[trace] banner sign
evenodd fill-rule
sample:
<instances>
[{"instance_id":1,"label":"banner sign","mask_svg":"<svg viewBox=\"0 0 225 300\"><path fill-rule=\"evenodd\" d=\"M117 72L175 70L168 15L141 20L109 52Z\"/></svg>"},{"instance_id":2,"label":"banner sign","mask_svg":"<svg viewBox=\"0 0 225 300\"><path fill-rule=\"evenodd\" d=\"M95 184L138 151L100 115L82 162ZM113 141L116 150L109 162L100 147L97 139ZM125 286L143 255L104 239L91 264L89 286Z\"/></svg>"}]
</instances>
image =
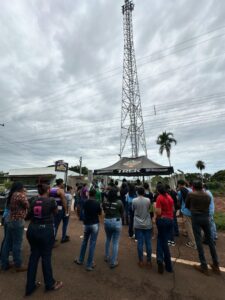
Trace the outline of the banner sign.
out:
<instances>
[{"instance_id":1,"label":"banner sign","mask_svg":"<svg viewBox=\"0 0 225 300\"><path fill-rule=\"evenodd\" d=\"M55 162L55 171L60 172L67 172L68 170L68 163L67 163L62 160L59 160Z\"/></svg>"}]
</instances>

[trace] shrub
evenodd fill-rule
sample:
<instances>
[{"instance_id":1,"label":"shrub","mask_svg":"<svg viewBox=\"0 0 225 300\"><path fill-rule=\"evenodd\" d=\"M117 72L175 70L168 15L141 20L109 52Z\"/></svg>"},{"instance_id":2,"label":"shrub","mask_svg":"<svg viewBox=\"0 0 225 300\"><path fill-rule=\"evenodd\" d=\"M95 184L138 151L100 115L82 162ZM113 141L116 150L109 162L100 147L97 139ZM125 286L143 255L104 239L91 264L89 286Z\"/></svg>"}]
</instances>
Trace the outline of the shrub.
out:
<instances>
[{"instance_id":1,"label":"shrub","mask_svg":"<svg viewBox=\"0 0 225 300\"><path fill-rule=\"evenodd\" d=\"M208 182L207 185L211 191L212 190L222 189L224 186L222 183L214 181L210 182Z\"/></svg>"},{"instance_id":2,"label":"shrub","mask_svg":"<svg viewBox=\"0 0 225 300\"><path fill-rule=\"evenodd\" d=\"M220 182L212 181L213 182L208 182L207 185L210 191L212 191L212 193L216 196L224 196L225 194L225 186L224 184Z\"/></svg>"},{"instance_id":3,"label":"shrub","mask_svg":"<svg viewBox=\"0 0 225 300\"><path fill-rule=\"evenodd\" d=\"M217 172L211 177L212 180L221 182L225 182L225 170L221 170Z\"/></svg>"},{"instance_id":4,"label":"shrub","mask_svg":"<svg viewBox=\"0 0 225 300\"><path fill-rule=\"evenodd\" d=\"M218 230L225 230L225 212L216 212L214 216L215 222Z\"/></svg>"}]
</instances>

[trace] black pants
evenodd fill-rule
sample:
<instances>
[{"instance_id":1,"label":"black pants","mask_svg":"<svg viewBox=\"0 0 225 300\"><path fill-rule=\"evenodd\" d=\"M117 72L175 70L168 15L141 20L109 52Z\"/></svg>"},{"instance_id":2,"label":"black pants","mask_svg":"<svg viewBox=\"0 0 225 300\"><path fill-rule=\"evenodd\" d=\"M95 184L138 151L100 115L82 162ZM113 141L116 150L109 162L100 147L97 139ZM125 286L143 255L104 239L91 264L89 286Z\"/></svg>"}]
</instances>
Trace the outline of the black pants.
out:
<instances>
[{"instance_id":1,"label":"black pants","mask_svg":"<svg viewBox=\"0 0 225 300\"><path fill-rule=\"evenodd\" d=\"M44 278L45 286L47 290L51 289L55 282L54 278L53 278L51 261L52 249L55 241L53 224L51 225L42 225L30 224L27 233L27 238L29 242L31 251L31 255L30 255L28 268L27 277L26 293L32 293L35 288L36 276L38 263L41 256L42 262L42 269Z\"/></svg>"},{"instance_id":2,"label":"black pants","mask_svg":"<svg viewBox=\"0 0 225 300\"><path fill-rule=\"evenodd\" d=\"M4 226L4 234L3 239L1 243L0 254L0 259L1 261L1 256L4 243L6 234L6 229L7 223L5 223Z\"/></svg>"},{"instance_id":3,"label":"black pants","mask_svg":"<svg viewBox=\"0 0 225 300\"><path fill-rule=\"evenodd\" d=\"M212 259L214 265L217 266L219 265L218 258L214 242L212 237L209 220L209 216L208 214L198 213L193 213L192 216L192 226L198 252L199 256L199 258L202 268L207 268L207 263L205 257L202 241L201 230L202 229L208 242L208 244L210 251Z\"/></svg>"},{"instance_id":4,"label":"black pants","mask_svg":"<svg viewBox=\"0 0 225 300\"><path fill-rule=\"evenodd\" d=\"M133 228L134 224L134 212L131 207L130 207L128 211L129 217L129 227L128 231L129 237L133 237L134 233L134 226Z\"/></svg>"}]
</instances>

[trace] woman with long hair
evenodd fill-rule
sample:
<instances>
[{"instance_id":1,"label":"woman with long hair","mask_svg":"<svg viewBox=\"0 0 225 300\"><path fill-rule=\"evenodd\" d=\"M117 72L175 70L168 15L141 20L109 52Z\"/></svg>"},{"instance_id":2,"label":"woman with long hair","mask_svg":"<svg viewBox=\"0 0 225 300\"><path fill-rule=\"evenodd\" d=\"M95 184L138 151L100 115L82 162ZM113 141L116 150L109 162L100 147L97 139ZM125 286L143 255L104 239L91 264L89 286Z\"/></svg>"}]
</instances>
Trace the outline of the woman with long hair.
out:
<instances>
[{"instance_id":1,"label":"woman with long hair","mask_svg":"<svg viewBox=\"0 0 225 300\"><path fill-rule=\"evenodd\" d=\"M44 278L45 284L45 288L47 291L52 290L59 290L62 286L62 281L57 281L53 278L51 260L52 250L54 243L55 239L54 234L54 214L57 213L57 203L53 198L49 198L49 193L50 189L47 184L38 184L38 190L39 196L33 201L29 210L28 216L31 220L28 229L27 234L27 238L30 245L31 252L29 260L27 276L26 293L27 296L32 294L36 289L36 288L40 286L40 282L36 282L36 276L38 265L39 259L42 258L42 270Z\"/></svg>"},{"instance_id":2,"label":"woman with long hair","mask_svg":"<svg viewBox=\"0 0 225 300\"><path fill-rule=\"evenodd\" d=\"M125 224L127 225L129 224L128 217L128 210L126 208L126 196L128 192L128 186L126 182L123 182L120 188L120 198L124 206L124 211L125 211L122 218L122 224L125 225Z\"/></svg>"},{"instance_id":3,"label":"woman with long hair","mask_svg":"<svg viewBox=\"0 0 225 300\"><path fill-rule=\"evenodd\" d=\"M22 262L22 247L25 219L29 205L28 201L23 184L20 182L14 182L10 190L7 200L6 206L9 210L9 213L5 236L1 257L1 266L2 270L7 270L10 268L9 261L9 253L12 249L14 265L17 272L22 272L27 270L27 268L23 267Z\"/></svg>"},{"instance_id":4,"label":"woman with long hair","mask_svg":"<svg viewBox=\"0 0 225 300\"><path fill-rule=\"evenodd\" d=\"M155 210L156 216L156 223L158 231L157 242L157 256L158 272L162 274L164 271L164 265L165 263L165 268L167 272L173 272L170 252L168 242L173 226L173 222L174 204L173 200L170 195L166 191L166 187L162 184L157 185L157 190L159 194L156 200L156 206Z\"/></svg>"},{"instance_id":5,"label":"woman with long hair","mask_svg":"<svg viewBox=\"0 0 225 300\"><path fill-rule=\"evenodd\" d=\"M118 266L118 253L120 234L121 234L122 222L121 220L123 215L123 205L121 200L118 200L117 193L118 192L114 189L110 189L107 195L107 200L103 202L103 209L105 213L104 226L106 235L105 252L105 261L110 263L110 268L114 268ZM112 254L110 257L110 246L112 240Z\"/></svg>"},{"instance_id":6,"label":"woman with long hair","mask_svg":"<svg viewBox=\"0 0 225 300\"><path fill-rule=\"evenodd\" d=\"M128 192L126 196L126 201L129 223L128 233L130 238L134 237L134 212L132 206L133 199L137 197L136 188L134 184L129 184L128 188Z\"/></svg>"}]
</instances>

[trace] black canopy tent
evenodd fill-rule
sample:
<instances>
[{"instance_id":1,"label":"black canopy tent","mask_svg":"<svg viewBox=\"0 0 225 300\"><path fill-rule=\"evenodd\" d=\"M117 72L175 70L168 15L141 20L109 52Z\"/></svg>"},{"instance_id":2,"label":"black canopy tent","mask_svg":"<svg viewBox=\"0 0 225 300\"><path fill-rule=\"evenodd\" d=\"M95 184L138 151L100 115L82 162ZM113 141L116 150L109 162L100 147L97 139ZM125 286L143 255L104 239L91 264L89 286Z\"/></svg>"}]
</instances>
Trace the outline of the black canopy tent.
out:
<instances>
[{"instance_id":1,"label":"black canopy tent","mask_svg":"<svg viewBox=\"0 0 225 300\"><path fill-rule=\"evenodd\" d=\"M169 175L173 173L174 172L173 167L163 166L157 163L156 163L149 159L145 156L139 156L141 157L134 158L122 157L119 161L112 165L108 167L102 169L94 170L94 175L101 175L122 176L144 176L165 175Z\"/></svg>"}]
</instances>

